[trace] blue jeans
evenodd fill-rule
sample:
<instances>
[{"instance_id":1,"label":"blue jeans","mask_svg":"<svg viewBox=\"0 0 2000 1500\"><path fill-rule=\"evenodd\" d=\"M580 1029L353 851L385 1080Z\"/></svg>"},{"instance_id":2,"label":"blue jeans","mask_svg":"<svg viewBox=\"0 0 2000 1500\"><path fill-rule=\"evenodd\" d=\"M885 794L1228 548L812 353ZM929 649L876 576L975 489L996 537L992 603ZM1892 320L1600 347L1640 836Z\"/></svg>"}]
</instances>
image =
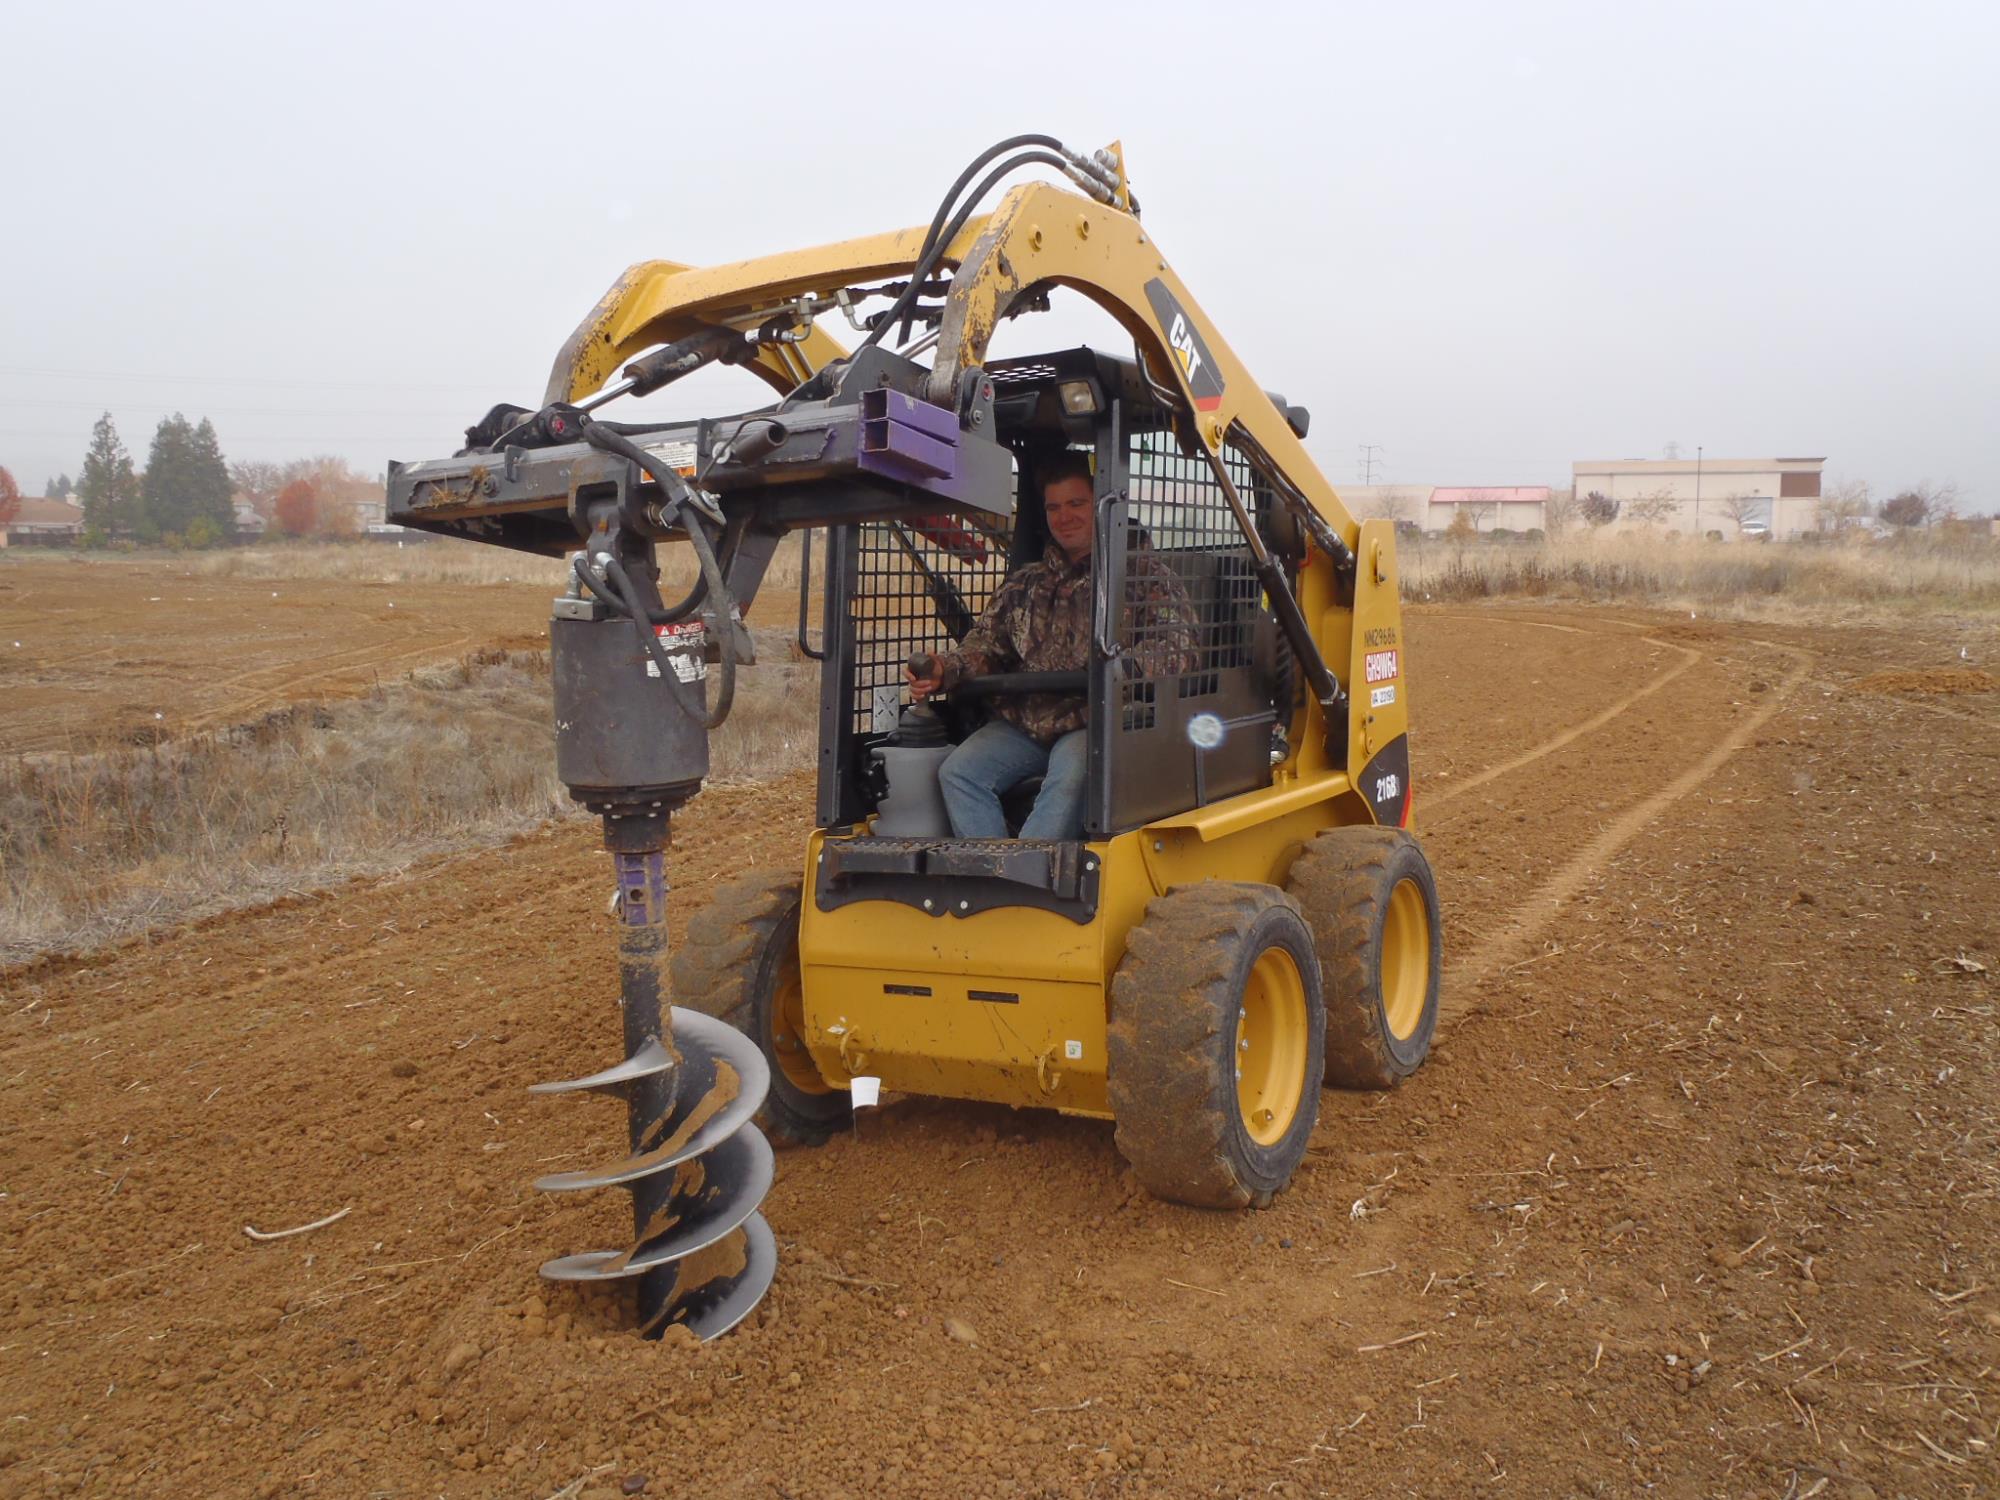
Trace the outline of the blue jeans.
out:
<instances>
[{"instance_id":1,"label":"blue jeans","mask_svg":"<svg viewBox=\"0 0 2000 1500\"><path fill-rule=\"evenodd\" d=\"M939 773L940 787L955 836L962 838L1009 838L1000 796L1035 774L1045 777L1031 812L1018 834L1022 839L1071 840L1081 837L1085 806L1088 759L1087 730L1067 732L1046 749L1013 723L994 718L959 745L944 762Z\"/></svg>"}]
</instances>

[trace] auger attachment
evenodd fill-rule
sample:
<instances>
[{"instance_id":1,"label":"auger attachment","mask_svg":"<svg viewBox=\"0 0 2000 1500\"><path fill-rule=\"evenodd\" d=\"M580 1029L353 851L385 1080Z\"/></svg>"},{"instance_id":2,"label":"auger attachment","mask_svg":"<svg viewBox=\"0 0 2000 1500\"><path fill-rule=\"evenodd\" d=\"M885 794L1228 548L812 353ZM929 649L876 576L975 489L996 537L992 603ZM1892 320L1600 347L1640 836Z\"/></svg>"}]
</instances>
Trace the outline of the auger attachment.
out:
<instances>
[{"instance_id":1,"label":"auger attachment","mask_svg":"<svg viewBox=\"0 0 2000 1500\"><path fill-rule=\"evenodd\" d=\"M755 1308L772 1281L777 1260L773 1236L757 1209L775 1176L772 1149L753 1121L769 1086L769 1069L756 1044L722 1021L677 1007L662 1011L659 987L666 953L664 855L657 850L619 854L618 920L621 991L627 1058L609 1069L578 1079L531 1086L537 1094L591 1092L622 1096L628 1107L629 1155L599 1166L543 1176L534 1186L553 1193L622 1186L633 1193L634 1237L628 1248L563 1256L541 1266L543 1277L584 1282L637 1277L640 1332L652 1337L679 1323L705 1341L724 1333Z\"/></svg>"},{"instance_id":2,"label":"auger attachment","mask_svg":"<svg viewBox=\"0 0 2000 1500\"><path fill-rule=\"evenodd\" d=\"M671 814L697 792L708 767L703 624L663 607L652 590L651 546L607 506L594 512L590 529L598 563L574 565L627 607L578 592L558 600L550 627L559 774L576 798L599 815L618 878L614 904L625 1059L582 1079L533 1085L534 1093L597 1093L621 1096L628 1106L627 1156L599 1166L545 1176L534 1185L552 1193L621 1186L632 1194L634 1230L628 1247L560 1257L540 1267L543 1276L568 1282L637 1278L640 1332L655 1338L677 1323L704 1341L721 1335L754 1309L771 1284L777 1263L774 1238L757 1210L774 1180L773 1151L753 1121L770 1085L769 1067L756 1044L721 1020L662 1004L669 957L665 855ZM728 595L717 588L719 619L735 617ZM605 583L614 574L637 598Z\"/></svg>"}]
</instances>

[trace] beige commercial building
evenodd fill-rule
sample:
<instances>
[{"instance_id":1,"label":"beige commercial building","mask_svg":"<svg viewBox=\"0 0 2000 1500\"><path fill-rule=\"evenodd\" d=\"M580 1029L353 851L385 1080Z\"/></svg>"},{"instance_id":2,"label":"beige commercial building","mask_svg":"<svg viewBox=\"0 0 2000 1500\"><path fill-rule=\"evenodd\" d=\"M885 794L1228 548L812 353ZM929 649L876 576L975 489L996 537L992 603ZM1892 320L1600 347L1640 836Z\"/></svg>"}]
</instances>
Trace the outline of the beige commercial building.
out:
<instances>
[{"instance_id":1,"label":"beige commercial building","mask_svg":"<svg viewBox=\"0 0 2000 1500\"><path fill-rule=\"evenodd\" d=\"M1364 517L1383 517L1418 526L1428 533L1448 530L1462 510L1475 531L1525 531L1543 527L1550 490L1547 486L1492 486L1478 487L1383 484L1337 486L1337 492L1352 513Z\"/></svg>"},{"instance_id":2,"label":"beige commercial building","mask_svg":"<svg viewBox=\"0 0 2000 1500\"><path fill-rule=\"evenodd\" d=\"M1787 537L1815 529L1824 458L1703 458L1696 459L1579 461L1573 464L1573 491L1580 504L1595 492L1618 505L1617 527L1644 524L1695 534L1715 531L1730 539L1747 527L1754 535L1761 526L1773 537Z\"/></svg>"}]
</instances>

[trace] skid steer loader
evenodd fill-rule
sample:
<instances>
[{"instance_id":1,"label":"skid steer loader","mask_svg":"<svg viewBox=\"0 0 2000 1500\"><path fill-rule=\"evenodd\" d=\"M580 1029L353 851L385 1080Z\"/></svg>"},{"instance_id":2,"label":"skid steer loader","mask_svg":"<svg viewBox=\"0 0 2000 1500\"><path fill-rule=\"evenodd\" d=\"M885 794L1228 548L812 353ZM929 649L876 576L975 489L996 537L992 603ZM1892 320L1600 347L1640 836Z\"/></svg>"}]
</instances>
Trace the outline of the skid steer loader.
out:
<instances>
[{"instance_id":1,"label":"skid steer loader","mask_svg":"<svg viewBox=\"0 0 2000 1500\"><path fill-rule=\"evenodd\" d=\"M1119 148L1073 153L1048 136L1003 141L968 166L928 226L708 269L651 261L626 271L561 349L540 408L494 407L451 459L390 466L390 519L426 530L572 559L551 626L559 775L602 824L612 854L626 1058L601 1073L540 1089L616 1094L628 1103L627 1156L539 1181L553 1192L623 1185L635 1195L632 1244L548 1263L551 1278L637 1278L641 1326L717 1336L754 1308L773 1276L775 1243L757 1208L772 1179L771 1135L815 1143L850 1120L850 1085L1058 1110L1113 1122L1116 1146L1154 1194L1217 1209L1267 1203L1294 1174L1316 1119L1321 1085L1388 1088L1420 1066L1436 1025L1441 941L1435 883L1410 826L1409 692L1392 525L1350 517L1301 445L1308 415L1254 383L1142 227ZM813 567L802 568L798 647L821 661L816 830L790 869L745 872L723 887L670 956L663 856L671 814L697 792L750 639L743 624L780 539L797 530L823 550L820 643L806 629ZM1049 541L1035 476L1051 459L1082 453L1094 473L1093 620L1087 654L1065 671L987 674L957 683L930 715L911 713L904 665L951 651L1011 571L1040 557ZM1072 694L1087 702L1088 781L1080 840L955 839L937 811L936 764L1009 694ZM772 404L697 421L619 425L594 413L714 363L741 364L773 387ZM1029 358L988 359L994 329L1061 292L1088 297L1131 335L1133 356L1078 347ZM1174 571L1193 620L1178 654L1149 653L1130 578L1142 550ZM662 597L657 547L689 544L700 581L674 601ZM1012 187L989 214L976 209L1001 178L1028 165L1063 177Z\"/></svg>"}]
</instances>

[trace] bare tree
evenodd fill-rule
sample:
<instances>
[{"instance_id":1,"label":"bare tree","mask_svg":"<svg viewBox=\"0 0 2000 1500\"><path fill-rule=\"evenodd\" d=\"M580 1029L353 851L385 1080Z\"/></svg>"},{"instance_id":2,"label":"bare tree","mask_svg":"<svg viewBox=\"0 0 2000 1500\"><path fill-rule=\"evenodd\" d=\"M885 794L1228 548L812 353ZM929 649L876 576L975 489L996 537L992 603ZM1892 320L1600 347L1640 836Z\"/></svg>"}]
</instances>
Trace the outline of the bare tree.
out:
<instances>
[{"instance_id":1,"label":"bare tree","mask_svg":"<svg viewBox=\"0 0 2000 1500\"><path fill-rule=\"evenodd\" d=\"M1732 523L1738 536L1742 534L1744 528L1759 511L1758 498L1735 493L1725 496L1721 503L1724 512Z\"/></svg>"},{"instance_id":2,"label":"bare tree","mask_svg":"<svg viewBox=\"0 0 2000 1500\"><path fill-rule=\"evenodd\" d=\"M1580 504L1573 489L1551 489L1543 506L1543 526L1547 535L1560 536L1580 519Z\"/></svg>"},{"instance_id":3,"label":"bare tree","mask_svg":"<svg viewBox=\"0 0 2000 1500\"><path fill-rule=\"evenodd\" d=\"M236 461L229 464L229 474L236 496L251 505L255 512L267 520L271 519L277 495L284 489L287 481L283 465L265 461Z\"/></svg>"},{"instance_id":4,"label":"bare tree","mask_svg":"<svg viewBox=\"0 0 2000 1500\"><path fill-rule=\"evenodd\" d=\"M1932 523L1941 523L1957 519L1958 514L1959 491L1956 483L1949 481L1935 484L1926 478L1917 485L1917 492L1929 501Z\"/></svg>"},{"instance_id":5,"label":"bare tree","mask_svg":"<svg viewBox=\"0 0 2000 1500\"><path fill-rule=\"evenodd\" d=\"M1628 499L1625 503L1625 516L1643 525L1650 526L1662 522L1677 510L1679 504L1669 489L1663 487L1643 496Z\"/></svg>"},{"instance_id":6,"label":"bare tree","mask_svg":"<svg viewBox=\"0 0 2000 1500\"><path fill-rule=\"evenodd\" d=\"M1851 528L1869 513L1869 487L1864 480L1830 482L1814 504L1814 519L1816 528L1823 533L1843 533Z\"/></svg>"},{"instance_id":7,"label":"bare tree","mask_svg":"<svg viewBox=\"0 0 2000 1500\"><path fill-rule=\"evenodd\" d=\"M1367 504L1366 514L1390 520L1398 525L1419 523L1421 519L1417 513L1417 498L1409 489L1399 486L1378 486L1378 492Z\"/></svg>"},{"instance_id":8,"label":"bare tree","mask_svg":"<svg viewBox=\"0 0 2000 1500\"><path fill-rule=\"evenodd\" d=\"M1456 507L1457 514L1467 516L1472 529L1475 533L1485 530L1498 512L1498 507L1493 497L1487 491L1474 491L1469 498L1458 503Z\"/></svg>"}]
</instances>

